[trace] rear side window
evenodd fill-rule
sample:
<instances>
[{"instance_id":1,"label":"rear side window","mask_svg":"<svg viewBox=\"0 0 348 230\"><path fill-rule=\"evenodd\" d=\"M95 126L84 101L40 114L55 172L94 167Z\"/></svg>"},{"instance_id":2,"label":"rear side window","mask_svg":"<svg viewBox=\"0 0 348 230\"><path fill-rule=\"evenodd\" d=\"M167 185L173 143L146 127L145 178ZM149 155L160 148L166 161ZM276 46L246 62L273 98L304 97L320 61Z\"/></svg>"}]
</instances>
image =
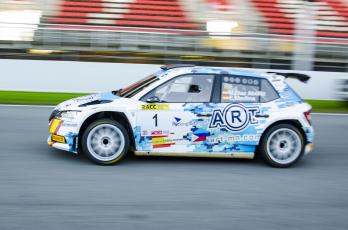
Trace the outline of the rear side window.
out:
<instances>
[{"instance_id":1,"label":"rear side window","mask_svg":"<svg viewBox=\"0 0 348 230\"><path fill-rule=\"evenodd\" d=\"M279 98L279 96L277 92L268 80L264 79L262 79L261 82L260 90L265 93L265 95L260 97L260 101L261 103L266 102L272 101Z\"/></svg>"},{"instance_id":2,"label":"rear side window","mask_svg":"<svg viewBox=\"0 0 348 230\"><path fill-rule=\"evenodd\" d=\"M270 83L267 79L263 79L251 77L237 76L223 76L222 84L222 88L221 103L257 103L268 102L279 98L278 94Z\"/></svg>"}]
</instances>

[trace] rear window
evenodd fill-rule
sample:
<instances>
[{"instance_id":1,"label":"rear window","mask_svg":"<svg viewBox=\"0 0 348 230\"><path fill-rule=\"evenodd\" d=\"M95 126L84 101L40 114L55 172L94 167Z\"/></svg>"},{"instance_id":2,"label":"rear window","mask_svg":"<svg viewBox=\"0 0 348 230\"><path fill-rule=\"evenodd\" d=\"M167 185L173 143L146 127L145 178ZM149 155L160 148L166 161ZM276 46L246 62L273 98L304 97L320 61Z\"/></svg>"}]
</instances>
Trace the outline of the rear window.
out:
<instances>
[{"instance_id":1,"label":"rear window","mask_svg":"<svg viewBox=\"0 0 348 230\"><path fill-rule=\"evenodd\" d=\"M262 103L271 101L279 98L279 95L267 79L255 78L256 77L233 76L223 76L221 102L226 103Z\"/></svg>"}]
</instances>

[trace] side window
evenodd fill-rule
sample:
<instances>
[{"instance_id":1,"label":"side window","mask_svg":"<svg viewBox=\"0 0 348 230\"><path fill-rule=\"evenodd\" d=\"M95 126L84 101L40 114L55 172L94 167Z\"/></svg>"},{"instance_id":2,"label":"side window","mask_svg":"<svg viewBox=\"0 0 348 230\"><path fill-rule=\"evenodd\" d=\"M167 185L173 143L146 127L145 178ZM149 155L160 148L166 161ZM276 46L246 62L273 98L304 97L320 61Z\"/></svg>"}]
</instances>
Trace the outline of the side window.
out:
<instances>
[{"instance_id":1,"label":"side window","mask_svg":"<svg viewBox=\"0 0 348 230\"><path fill-rule=\"evenodd\" d=\"M222 89L221 102L226 103L232 102L236 103L240 102L241 103L245 102L246 103L251 103L266 102L274 100L279 97L277 93L268 81L269 80L250 77L236 76L224 76L222 83Z\"/></svg>"},{"instance_id":2,"label":"side window","mask_svg":"<svg viewBox=\"0 0 348 230\"><path fill-rule=\"evenodd\" d=\"M261 82L261 91L265 92L265 95L260 97L260 102L267 102L272 101L279 98L279 96L278 94L269 81L265 79L262 79Z\"/></svg>"},{"instance_id":3,"label":"side window","mask_svg":"<svg viewBox=\"0 0 348 230\"><path fill-rule=\"evenodd\" d=\"M140 100L145 101L149 98L154 97L159 97L160 102L173 103L183 103L190 102L194 103L205 102L209 102L211 98L212 91L214 79L214 75L183 75L175 78L159 86L153 90Z\"/></svg>"}]
</instances>

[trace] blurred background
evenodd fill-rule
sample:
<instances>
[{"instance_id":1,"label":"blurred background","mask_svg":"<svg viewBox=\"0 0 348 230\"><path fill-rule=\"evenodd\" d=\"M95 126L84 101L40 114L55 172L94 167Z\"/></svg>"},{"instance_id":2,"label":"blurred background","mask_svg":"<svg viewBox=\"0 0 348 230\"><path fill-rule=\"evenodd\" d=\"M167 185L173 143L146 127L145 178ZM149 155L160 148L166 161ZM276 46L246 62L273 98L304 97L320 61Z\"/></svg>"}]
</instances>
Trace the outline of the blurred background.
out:
<instances>
[{"instance_id":1,"label":"blurred background","mask_svg":"<svg viewBox=\"0 0 348 230\"><path fill-rule=\"evenodd\" d=\"M315 71L316 80L312 80L311 91L309 95L299 85L300 94L309 99L345 99L346 73L348 69L348 0L183 0L6 0L0 0L0 58L4 60L18 59L115 63L150 64L166 64L179 63L214 66L305 71ZM6 71L6 78L14 75L12 67ZM0 84L0 89L7 89L5 79ZM59 71L60 67L47 67L52 73L55 68ZM2 62L2 67L11 65L11 62ZM324 91L324 96L318 92L318 87ZM67 66L62 68L74 69L75 67ZM326 79L331 75L330 82ZM84 76L89 73L79 73ZM66 75L60 72L59 76ZM135 76L133 80L140 77ZM123 67L118 66L117 70Z\"/></svg>"},{"instance_id":2,"label":"blurred background","mask_svg":"<svg viewBox=\"0 0 348 230\"><path fill-rule=\"evenodd\" d=\"M214 229L256 229L277 230L281 229L338 230L347 229L348 203L348 157L347 153L348 119L348 81L348 0L80 0L0 0L0 230L15 229L81 229L85 230L136 229L166 230L189 229L209 230ZM115 167L99 167L83 159L58 150L49 149L46 144L48 119L53 107L37 106L13 106L12 104L55 105L64 100L88 93L122 88L158 70L161 64L181 64L244 68L263 72L270 71L299 72L312 76L307 84L288 78L289 84L313 107L313 111L330 113L312 113L315 132L315 150L293 168L280 170L265 166L258 161L228 160L223 159L139 158L127 160Z\"/></svg>"}]
</instances>

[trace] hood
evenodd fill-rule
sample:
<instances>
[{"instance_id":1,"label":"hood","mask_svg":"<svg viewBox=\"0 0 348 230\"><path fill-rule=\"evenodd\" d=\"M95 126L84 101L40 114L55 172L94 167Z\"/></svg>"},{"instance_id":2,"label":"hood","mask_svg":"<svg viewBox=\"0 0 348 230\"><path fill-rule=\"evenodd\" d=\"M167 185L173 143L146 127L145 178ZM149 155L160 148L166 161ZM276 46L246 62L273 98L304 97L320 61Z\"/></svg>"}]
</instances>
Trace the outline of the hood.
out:
<instances>
[{"instance_id":1,"label":"hood","mask_svg":"<svg viewBox=\"0 0 348 230\"><path fill-rule=\"evenodd\" d=\"M113 102L118 99L120 99L120 97L116 96L111 92L107 92L105 93L97 94L93 94L75 98L65 101L59 104L55 109L56 110L80 110L86 107L93 105L104 104Z\"/></svg>"}]
</instances>

